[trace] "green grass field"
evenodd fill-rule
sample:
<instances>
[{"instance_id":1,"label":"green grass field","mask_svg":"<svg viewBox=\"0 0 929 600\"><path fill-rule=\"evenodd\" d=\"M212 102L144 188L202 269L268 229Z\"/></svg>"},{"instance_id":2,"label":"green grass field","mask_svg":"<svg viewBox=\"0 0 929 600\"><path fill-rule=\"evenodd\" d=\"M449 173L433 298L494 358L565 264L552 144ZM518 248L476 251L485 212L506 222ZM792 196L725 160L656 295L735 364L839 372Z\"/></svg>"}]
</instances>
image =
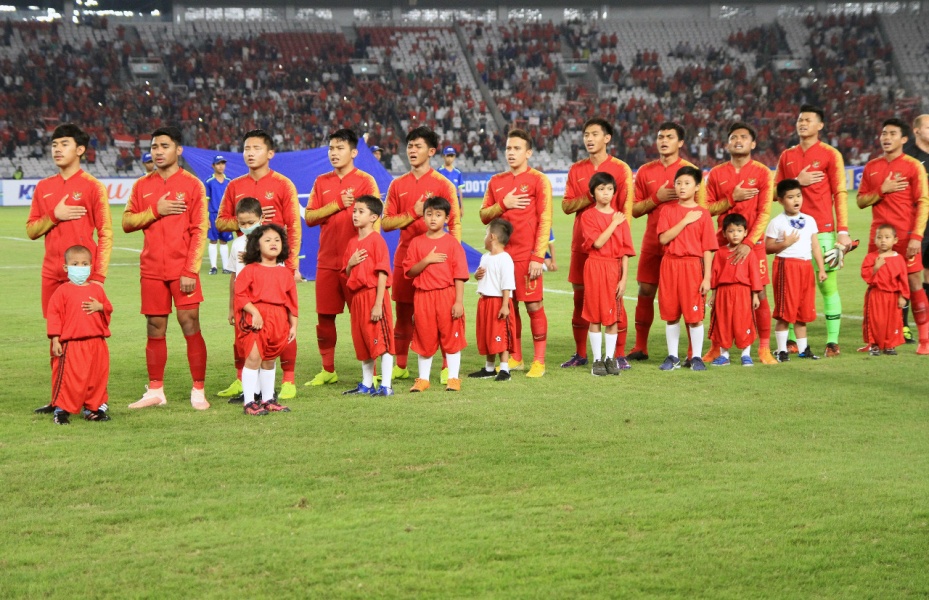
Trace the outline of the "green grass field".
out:
<instances>
[{"instance_id":1,"label":"green grass field","mask_svg":"<svg viewBox=\"0 0 929 600\"><path fill-rule=\"evenodd\" d=\"M572 220L555 209L559 271L544 276L549 321L548 374L535 382L517 373L509 384L464 380L463 392L408 395L402 381L394 398L374 400L339 395L361 376L350 344L347 314L339 319L338 384L324 389L301 387L291 413L251 419L212 395L231 381L231 328L225 323L227 278L205 276L201 319L210 354L207 390L215 406L204 414L191 410L184 343L176 322L169 327L168 407L128 412L146 384L143 317L139 315L138 254L143 234L117 234L106 291L114 305L110 390L112 422L57 426L32 412L49 394L48 346L39 304L39 272L43 243L23 241L27 209L0 208L0 270L6 292L0 295L0 391L0 597L433 597L925 598L929 593L929 408L924 361L907 346L897 358L858 355L863 287L858 271L864 251L852 253L839 279L845 311L841 358L764 367L658 372L665 336L660 321L652 328L652 359L617 378L593 378L588 371L557 368L572 353L570 285L566 281ZM302 286L298 385L319 371L312 283ZM480 249L483 235L474 200L465 204L465 240ZM869 217L851 204L852 232L864 245ZM478 369L482 361L473 346L464 351L463 373ZM825 346L822 320L809 328L814 349ZM466 313L473 336L474 286L467 286ZM643 223L635 222L634 238L640 241Z\"/></svg>"}]
</instances>

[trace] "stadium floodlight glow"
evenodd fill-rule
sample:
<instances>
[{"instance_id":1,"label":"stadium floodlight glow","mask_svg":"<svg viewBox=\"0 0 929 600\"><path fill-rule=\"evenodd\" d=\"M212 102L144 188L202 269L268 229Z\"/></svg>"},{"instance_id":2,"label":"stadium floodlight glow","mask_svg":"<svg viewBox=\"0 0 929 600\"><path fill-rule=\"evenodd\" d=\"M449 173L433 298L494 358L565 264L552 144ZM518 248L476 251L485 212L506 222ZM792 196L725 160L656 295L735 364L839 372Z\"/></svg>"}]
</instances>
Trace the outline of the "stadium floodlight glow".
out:
<instances>
[{"instance_id":1,"label":"stadium floodlight glow","mask_svg":"<svg viewBox=\"0 0 929 600\"><path fill-rule=\"evenodd\" d=\"M31 5L29 7L28 5L28 10L33 11L37 11L41 9L37 6Z\"/></svg>"},{"instance_id":2,"label":"stadium floodlight glow","mask_svg":"<svg viewBox=\"0 0 929 600\"><path fill-rule=\"evenodd\" d=\"M155 16L156 17L161 16L160 10L156 9L150 12L151 16Z\"/></svg>"},{"instance_id":3,"label":"stadium floodlight glow","mask_svg":"<svg viewBox=\"0 0 929 600\"><path fill-rule=\"evenodd\" d=\"M9 5L0 5L0 12L13 12L17 10L15 6Z\"/></svg>"}]
</instances>

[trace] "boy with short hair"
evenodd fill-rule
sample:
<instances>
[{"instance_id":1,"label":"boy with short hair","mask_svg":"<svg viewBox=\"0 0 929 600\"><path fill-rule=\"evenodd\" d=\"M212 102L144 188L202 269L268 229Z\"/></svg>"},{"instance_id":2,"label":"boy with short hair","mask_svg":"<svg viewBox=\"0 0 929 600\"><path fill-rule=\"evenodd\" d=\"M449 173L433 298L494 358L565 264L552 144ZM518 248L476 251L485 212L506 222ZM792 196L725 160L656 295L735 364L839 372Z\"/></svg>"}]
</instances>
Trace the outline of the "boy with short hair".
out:
<instances>
[{"instance_id":1,"label":"boy with short hair","mask_svg":"<svg viewBox=\"0 0 929 600\"><path fill-rule=\"evenodd\" d=\"M766 230L766 249L769 254L776 254L773 270L773 287L775 302L774 318L776 319L775 336L777 343L777 360L786 363L789 359L787 344L789 326L793 324L801 358L819 359L812 352L808 345L806 325L816 319L815 304L815 281L824 282L828 275L825 269L822 250L817 236L818 228L816 220L811 216L800 212L803 202L803 195L800 182L795 179L785 179L776 184L776 198L782 205L785 212L771 219ZM814 276L812 258L816 261L818 275Z\"/></svg>"},{"instance_id":2,"label":"boy with short hair","mask_svg":"<svg viewBox=\"0 0 929 600\"><path fill-rule=\"evenodd\" d=\"M443 230L453 209L450 200L434 196L426 201L423 208L423 221L427 228L426 233L413 239L402 264L403 273L413 281L415 319L411 349L419 355L419 375L410 391L422 392L430 388L429 379L433 355L439 347L446 355L448 366L448 378L446 391L459 391L461 382L459 377L461 350L467 346L463 308L463 285L469 278L466 257L460 242Z\"/></svg>"},{"instance_id":3,"label":"boy with short hair","mask_svg":"<svg viewBox=\"0 0 929 600\"><path fill-rule=\"evenodd\" d=\"M680 334L680 319L684 318L689 333L692 371L705 371L706 367L702 359L702 349L704 338L704 324L705 296L710 286L713 253L718 246L710 212L697 203L696 197L702 178L701 170L686 165L675 172L674 189L678 201L664 206L658 220L656 232L664 250L659 276L659 309L662 320L666 321L666 333L668 356L659 368L664 372L680 368L680 361L677 354Z\"/></svg>"},{"instance_id":4,"label":"boy with short hair","mask_svg":"<svg viewBox=\"0 0 929 600\"><path fill-rule=\"evenodd\" d=\"M878 356L882 353L889 355L897 355L895 347L905 343L902 328L903 323L899 309L904 308L910 296L910 288L907 271L908 271L907 259L893 248L899 243L895 228L891 225L883 224L877 226L873 243L876 249L865 257L861 269L861 276L868 285L865 297L862 328L864 341L869 347L870 356Z\"/></svg>"},{"instance_id":5,"label":"boy with short hair","mask_svg":"<svg viewBox=\"0 0 929 600\"><path fill-rule=\"evenodd\" d=\"M362 363L363 381L355 388L342 394L362 394L376 396L393 396L392 382L394 342L389 284L391 274L389 249L376 227L383 211L383 203L374 195L363 195L355 199L352 208L352 221L358 232L357 237L349 241L344 253L343 261L345 265L346 285L352 295L349 306L353 339L356 356ZM375 361L380 355L382 379L380 387L375 387Z\"/></svg>"},{"instance_id":6,"label":"boy with short hair","mask_svg":"<svg viewBox=\"0 0 929 600\"><path fill-rule=\"evenodd\" d=\"M751 358L751 346L756 336L755 312L761 301L760 295L763 285L759 260L734 260L748 234L748 221L744 215L732 211L723 218L721 228L727 244L716 252L713 261L711 280L712 295L708 302L712 309L709 337L720 354L711 361L712 366L726 366L730 365L729 348L734 344L741 352L741 363L743 367L752 367L754 363ZM759 323L756 329L762 329Z\"/></svg>"},{"instance_id":7,"label":"boy with short hair","mask_svg":"<svg viewBox=\"0 0 929 600\"><path fill-rule=\"evenodd\" d=\"M226 160L222 155L215 155L212 162L213 175L206 179L205 186L209 211L208 252L210 263L210 275L217 275L217 254L220 259L223 273L228 274L232 272L228 244L233 238L232 232L220 231L216 228L216 220L225 191L229 183L225 176Z\"/></svg>"},{"instance_id":8,"label":"boy with short hair","mask_svg":"<svg viewBox=\"0 0 929 600\"><path fill-rule=\"evenodd\" d=\"M480 371L469 374L469 378L494 379L498 381L509 381L511 377L508 361L513 339L513 328L512 317L513 309L512 294L515 289L515 274L513 260L505 249L513 230L512 223L498 217L488 224L484 242L485 248L488 252L481 257L480 265L475 274L475 278L478 282L477 291L480 297L478 303L476 321L478 352L487 359L485 365ZM495 373L495 358L500 355L500 371Z\"/></svg>"},{"instance_id":9,"label":"boy with short hair","mask_svg":"<svg viewBox=\"0 0 929 600\"><path fill-rule=\"evenodd\" d=\"M69 247L64 256L64 270L70 282L59 286L50 298L47 310L47 334L51 341L52 391L50 405L54 407L54 424L69 425L69 415L84 411L85 420L93 421L110 421L106 408L108 397L109 354L106 339L111 334L108 327L113 309L102 286L90 286L88 280L92 270L93 256L89 249L80 245Z\"/></svg>"}]
</instances>

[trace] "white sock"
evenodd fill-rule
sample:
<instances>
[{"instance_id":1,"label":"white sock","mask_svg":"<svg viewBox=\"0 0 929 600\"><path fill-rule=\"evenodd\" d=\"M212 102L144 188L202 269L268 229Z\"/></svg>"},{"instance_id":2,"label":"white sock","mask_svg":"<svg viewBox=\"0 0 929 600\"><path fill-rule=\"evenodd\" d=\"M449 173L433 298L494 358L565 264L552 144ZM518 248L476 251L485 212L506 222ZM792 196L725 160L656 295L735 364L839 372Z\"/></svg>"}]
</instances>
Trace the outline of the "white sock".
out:
<instances>
[{"instance_id":1,"label":"white sock","mask_svg":"<svg viewBox=\"0 0 929 600\"><path fill-rule=\"evenodd\" d=\"M595 332L589 331L588 336L591 348L592 358L594 362L601 360L602 356L602 336L601 332Z\"/></svg>"},{"instance_id":2,"label":"white sock","mask_svg":"<svg viewBox=\"0 0 929 600\"><path fill-rule=\"evenodd\" d=\"M692 356L696 358L701 358L703 354L702 350L704 341L704 325L701 323L695 327L688 327Z\"/></svg>"},{"instance_id":3,"label":"white sock","mask_svg":"<svg viewBox=\"0 0 929 600\"><path fill-rule=\"evenodd\" d=\"M254 397L259 391L259 370L245 367L242 371L242 383L244 403L246 405L254 401Z\"/></svg>"},{"instance_id":4,"label":"white sock","mask_svg":"<svg viewBox=\"0 0 929 600\"><path fill-rule=\"evenodd\" d=\"M749 347L744 348L741 353L742 357L750 357L751 355L751 346L747 346Z\"/></svg>"},{"instance_id":5,"label":"white sock","mask_svg":"<svg viewBox=\"0 0 929 600\"><path fill-rule=\"evenodd\" d=\"M216 264L218 248L218 245L214 243L209 243L208 248L209 259L211 267L211 269L216 268Z\"/></svg>"},{"instance_id":6,"label":"white sock","mask_svg":"<svg viewBox=\"0 0 929 600\"><path fill-rule=\"evenodd\" d=\"M485 367L484 367L486 371L494 371L495 367L495 363L492 361L485 361Z\"/></svg>"},{"instance_id":7,"label":"white sock","mask_svg":"<svg viewBox=\"0 0 929 600\"><path fill-rule=\"evenodd\" d=\"M448 379L458 379L460 374L461 355L460 351L451 354L447 354L446 357L448 368Z\"/></svg>"},{"instance_id":8,"label":"white sock","mask_svg":"<svg viewBox=\"0 0 929 600\"><path fill-rule=\"evenodd\" d=\"M720 356L724 357L724 358L728 359L730 358L730 354L728 349L722 349L721 347L720 352Z\"/></svg>"},{"instance_id":9,"label":"white sock","mask_svg":"<svg viewBox=\"0 0 929 600\"><path fill-rule=\"evenodd\" d=\"M508 360L504 361L501 356L500 371L510 372L510 369ZM493 368L492 366L491 371Z\"/></svg>"},{"instance_id":10,"label":"white sock","mask_svg":"<svg viewBox=\"0 0 929 600\"><path fill-rule=\"evenodd\" d=\"M607 359L611 359L614 357L616 349L618 334L611 334L608 333L604 334L606 347L606 351L605 356Z\"/></svg>"},{"instance_id":11,"label":"white sock","mask_svg":"<svg viewBox=\"0 0 929 600\"><path fill-rule=\"evenodd\" d=\"M362 374L363 378L362 385L363 385L369 388L373 386L374 380L374 369L375 365L374 360L366 360L362 362Z\"/></svg>"},{"instance_id":12,"label":"white sock","mask_svg":"<svg viewBox=\"0 0 929 600\"><path fill-rule=\"evenodd\" d=\"M798 337L796 341L799 349L799 352L805 352L808 346L808 340L806 337L802 338Z\"/></svg>"},{"instance_id":13,"label":"white sock","mask_svg":"<svg viewBox=\"0 0 929 600\"><path fill-rule=\"evenodd\" d=\"M228 243L220 246L220 257L221 255L224 270L232 271L233 270L231 262L231 245L232 244Z\"/></svg>"},{"instance_id":14,"label":"white sock","mask_svg":"<svg viewBox=\"0 0 929 600\"><path fill-rule=\"evenodd\" d=\"M274 391L276 370L274 368L266 370L261 368L258 372L258 377L262 399L262 402L268 402L274 400Z\"/></svg>"},{"instance_id":15,"label":"white sock","mask_svg":"<svg viewBox=\"0 0 929 600\"><path fill-rule=\"evenodd\" d=\"M666 336L668 355L671 356L678 357L678 349L681 325L679 321L675 323L666 323Z\"/></svg>"},{"instance_id":16,"label":"white sock","mask_svg":"<svg viewBox=\"0 0 929 600\"><path fill-rule=\"evenodd\" d=\"M381 387L392 388L392 374L394 363L394 356L388 353L384 353L381 358L381 367L382 371L381 382Z\"/></svg>"},{"instance_id":17,"label":"white sock","mask_svg":"<svg viewBox=\"0 0 929 600\"><path fill-rule=\"evenodd\" d=\"M787 352L787 343L789 330L785 330L781 331L775 330L775 337L777 345L777 352Z\"/></svg>"},{"instance_id":18,"label":"white sock","mask_svg":"<svg viewBox=\"0 0 929 600\"><path fill-rule=\"evenodd\" d=\"M426 357L418 356L419 378L428 381L430 377L431 367L433 359L433 356Z\"/></svg>"}]
</instances>

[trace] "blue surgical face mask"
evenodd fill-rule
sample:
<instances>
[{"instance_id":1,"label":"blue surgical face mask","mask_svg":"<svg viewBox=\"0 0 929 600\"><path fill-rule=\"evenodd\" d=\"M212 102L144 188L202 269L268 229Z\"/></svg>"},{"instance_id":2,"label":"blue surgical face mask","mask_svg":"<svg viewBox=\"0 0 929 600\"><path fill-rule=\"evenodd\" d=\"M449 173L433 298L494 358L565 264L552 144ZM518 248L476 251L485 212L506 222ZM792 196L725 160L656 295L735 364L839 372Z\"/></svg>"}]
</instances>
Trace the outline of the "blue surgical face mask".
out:
<instances>
[{"instance_id":1,"label":"blue surgical face mask","mask_svg":"<svg viewBox=\"0 0 929 600\"><path fill-rule=\"evenodd\" d=\"M261 226L261 223L257 223L254 225L249 227L239 228L242 233L242 234L247 236L256 230Z\"/></svg>"},{"instance_id":2,"label":"blue surgical face mask","mask_svg":"<svg viewBox=\"0 0 929 600\"><path fill-rule=\"evenodd\" d=\"M69 265L67 269L67 274L70 281L77 285L83 285L87 280L91 272L91 266L73 266Z\"/></svg>"}]
</instances>

